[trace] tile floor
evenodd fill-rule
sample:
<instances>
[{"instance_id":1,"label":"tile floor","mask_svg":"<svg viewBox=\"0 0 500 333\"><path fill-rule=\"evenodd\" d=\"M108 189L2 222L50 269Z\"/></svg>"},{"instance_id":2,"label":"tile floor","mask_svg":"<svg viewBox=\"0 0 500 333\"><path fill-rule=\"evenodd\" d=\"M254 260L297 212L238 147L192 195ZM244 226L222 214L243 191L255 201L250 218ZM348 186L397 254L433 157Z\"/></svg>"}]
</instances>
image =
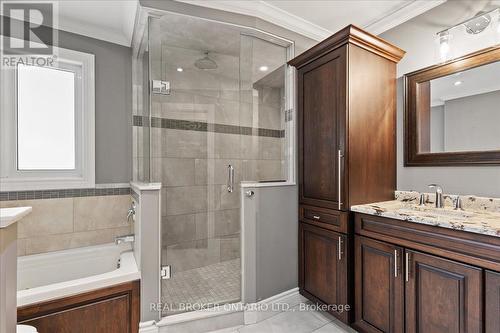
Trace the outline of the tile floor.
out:
<instances>
[{"instance_id":1,"label":"tile floor","mask_svg":"<svg viewBox=\"0 0 500 333\"><path fill-rule=\"evenodd\" d=\"M299 303L291 311L278 313L271 317L256 324L240 326L211 332L212 333L313 333L355 333L357 332L336 319L328 313L320 312L313 310L304 310ZM307 302L302 304L312 305Z\"/></svg>"},{"instance_id":2,"label":"tile floor","mask_svg":"<svg viewBox=\"0 0 500 333\"><path fill-rule=\"evenodd\" d=\"M186 311L182 309L182 305L211 304L216 305L236 302L240 300L240 284L241 278L240 259L235 259L176 273L174 271L172 279L162 281L162 300L163 304L168 304L168 311L165 306L163 315L170 315Z\"/></svg>"}]
</instances>

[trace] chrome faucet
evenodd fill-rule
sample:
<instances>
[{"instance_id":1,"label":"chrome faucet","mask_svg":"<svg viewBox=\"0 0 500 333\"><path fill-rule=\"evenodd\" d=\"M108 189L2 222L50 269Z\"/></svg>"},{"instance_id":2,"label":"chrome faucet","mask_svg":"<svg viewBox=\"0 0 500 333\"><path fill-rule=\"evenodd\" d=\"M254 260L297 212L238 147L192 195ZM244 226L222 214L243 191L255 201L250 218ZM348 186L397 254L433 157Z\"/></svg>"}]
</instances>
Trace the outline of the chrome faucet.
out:
<instances>
[{"instance_id":1,"label":"chrome faucet","mask_svg":"<svg viewBox=\"0 0 500 333\"><path fill-rule=\"evenodd\" d=\"M435 207L438 208L442 208L444 207L443 194L443 190L441 186L437 184L428 184L429 188L435 188Z\"/></svg>"},{"instance_id":2,"label":"chrome faucet","mask_svg":"<svg viewBox=\"0 0 500 333\"><path fill-rule=\"evenodd\" d=\"M127 221L130 221L130 218L134 218L134 217L136 213L136 207L135 202L132 202L130 207L127 212Z\"/></svg>"},{"instance_id":3,"label":"chrome faucet","mask_svg":"<svg viewBox=\"0 0 500 333\"><path fill-rule=\"evenodd\" d=\"M135 236L132 234L128 235L127 235L115 237L115 244L118 245L124 243L131 243L135 241Z\"/></svg>"}]
</instances>

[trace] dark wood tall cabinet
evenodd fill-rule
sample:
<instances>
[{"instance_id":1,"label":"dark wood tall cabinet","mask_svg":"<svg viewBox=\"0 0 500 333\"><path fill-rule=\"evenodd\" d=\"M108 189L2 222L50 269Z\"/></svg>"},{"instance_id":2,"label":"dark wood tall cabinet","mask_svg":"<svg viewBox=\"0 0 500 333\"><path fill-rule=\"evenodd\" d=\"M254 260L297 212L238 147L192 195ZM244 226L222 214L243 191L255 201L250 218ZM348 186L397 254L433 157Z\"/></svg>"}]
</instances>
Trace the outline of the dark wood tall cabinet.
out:
<instances>
[{"instance_id":1,"label":"dark wood tall cabinet","mask_svg":"<svg viewBox=\"0 0 500 333\"><path fill-rule=\"evenodd\" d=\"M350 25L288 62L297 69L297 86L299 181L299 287L301 293L312 300L332 305L352 305L352 230L349 209L353 205L393 199L396 182L396 63L404 56L404 51L354 26ZM352 312L330 312L345 322L350 322Z\"/></svg>"}]
</instances>

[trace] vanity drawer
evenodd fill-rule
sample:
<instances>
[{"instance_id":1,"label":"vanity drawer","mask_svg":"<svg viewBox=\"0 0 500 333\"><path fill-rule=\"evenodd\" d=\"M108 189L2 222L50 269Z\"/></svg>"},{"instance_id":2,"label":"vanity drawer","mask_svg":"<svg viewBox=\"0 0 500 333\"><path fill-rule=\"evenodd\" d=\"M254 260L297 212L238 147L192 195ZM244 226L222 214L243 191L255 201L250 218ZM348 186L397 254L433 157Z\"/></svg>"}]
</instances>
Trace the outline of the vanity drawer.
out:
<instances>
[{"instance_id":1,"label":"vanity drawer","mask_svg":"<svg viewBox=\"0 0 500 333\"><path fill-rule=\"evenodd\" d=\"M347 233L348 229L348 213L319 207L304 205L299 205L299 219L304 222L335 231L340 232Z\"/></svg>"}]
</instances>

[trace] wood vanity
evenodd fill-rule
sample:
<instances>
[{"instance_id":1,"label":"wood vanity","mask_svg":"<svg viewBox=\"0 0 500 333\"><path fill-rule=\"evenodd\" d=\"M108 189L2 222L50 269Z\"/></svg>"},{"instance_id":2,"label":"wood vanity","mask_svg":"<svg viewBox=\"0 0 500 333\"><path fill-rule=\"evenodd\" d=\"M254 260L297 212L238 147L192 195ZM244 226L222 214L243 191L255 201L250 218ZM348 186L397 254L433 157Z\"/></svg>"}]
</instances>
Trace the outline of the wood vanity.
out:
<instances>
[{"instance_id":1,"label":"wood vanity","mask_svg":"<svg viewBox=\"0 0 500 333\"><path fill-rule=\"evenodd\" d=\"M352 326L362 332L475 332L500 333L500 237L479 234L364 214L355 213L355 319Z\"/></svg>"}]
</instances>

